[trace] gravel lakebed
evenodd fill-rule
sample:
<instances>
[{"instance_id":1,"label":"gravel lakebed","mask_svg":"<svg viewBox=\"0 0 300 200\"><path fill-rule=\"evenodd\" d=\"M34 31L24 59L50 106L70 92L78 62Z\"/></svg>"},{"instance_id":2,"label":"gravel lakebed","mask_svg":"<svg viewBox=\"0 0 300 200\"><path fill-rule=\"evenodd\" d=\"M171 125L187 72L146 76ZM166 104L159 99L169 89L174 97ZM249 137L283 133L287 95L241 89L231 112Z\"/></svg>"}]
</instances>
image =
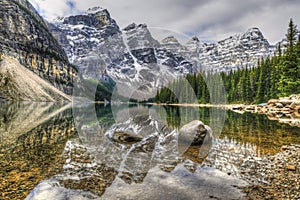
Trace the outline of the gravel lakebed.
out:
<instances>
[{"instance_id":1,"label":"gravel lakebed","mask_svg":"<svg viewBox=\"0 0 300 200\"><path fill-rule=\"evenodd\" d=\"M256 199L300 199L300 145L292 145L288 146L284 146L281 148L281 152L275 155L268 155L262 158L251 158L247 161L243 167L242 176L246 181L251 183L250 186L243 188L243 192L247 193L247 198L255 200Z\"/></svg>"}]
</instances>

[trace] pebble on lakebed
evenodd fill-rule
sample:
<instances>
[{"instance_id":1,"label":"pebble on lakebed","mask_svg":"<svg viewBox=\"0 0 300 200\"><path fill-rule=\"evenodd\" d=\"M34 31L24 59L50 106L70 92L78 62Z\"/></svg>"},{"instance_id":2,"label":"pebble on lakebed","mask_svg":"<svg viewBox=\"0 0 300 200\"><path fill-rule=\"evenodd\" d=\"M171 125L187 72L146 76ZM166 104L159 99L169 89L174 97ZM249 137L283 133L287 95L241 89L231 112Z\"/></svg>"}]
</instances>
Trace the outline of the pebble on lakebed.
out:
<instances>
[{"instance_id":1,"label":"pebble on lakebed","mask_svg":"<svg viewBox=\"0 0 300 200\"><path fill-rule=\"evenodd\" d=\"M281 148L281 152L273 156L267 156L266 161L258 163L258 168L255 170L251 170L254 175L259 181L255 184L249 187L244 188L244 192L248 193L249 199L300 199L300 169L299 171L300 163L300 145L293 145L289 146L284 146Z\"/></svg>"}]
</instances>

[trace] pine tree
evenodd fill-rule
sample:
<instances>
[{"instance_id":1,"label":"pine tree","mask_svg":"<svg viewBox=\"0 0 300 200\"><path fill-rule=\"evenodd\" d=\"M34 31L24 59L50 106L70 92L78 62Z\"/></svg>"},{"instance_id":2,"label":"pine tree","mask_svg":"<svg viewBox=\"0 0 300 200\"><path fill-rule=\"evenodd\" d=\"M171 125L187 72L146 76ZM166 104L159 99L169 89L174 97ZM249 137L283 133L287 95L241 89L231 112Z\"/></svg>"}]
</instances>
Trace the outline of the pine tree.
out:
<instances>
[{"instance_id":1,"label":"pine tree","mask_svg":"<svg viewBox=\"0 0 300 200\"><path fill-rule=\"evenodd\" d=\"M264 102L263 101L264 89L263 85L264 77L264 69L263 71L264 66L264 62L262 62L262 63L259 67L259 77L257 85L258 85L256 97L258 103Z\"/></svg>"},{"instance_id":2,"label":"pine tree","mask_svg":"<svg viewBox=\"0 0 300 200\"><path fill-rule=\"evenodd\" d=\"M281 45L279 42L277 49L279 58L280 57L282 56L282 52Z\"/></svg>"},{"instance_id":3,"label":"pine tree","mask_svg":"<svg viewBox=\"0 0 300 200\"><path fill-rule=\"evenodd\" d=\"M294 25L292 18L289 23L289 25L286 36L288 41L287 46L287 50L284 58L280 67L281 75L280 73L279 86L279 91L280 91L279 95L282 96L287 96L295 92L299 92L300 80L299 82L298 75L299 71L297 61L297 56L296 51L295 53L297 38L296 40L297 32L297 27L298 26Z\"/></svg>"},{"instance_id":4,"label":"pine tree","mask_svg":"<svg viewBox=\"0 0 300 200\"><path fill-rule=\"evenodd\" d=\"M294 53L294 49L297 39L297 27L294 23L292 19L290 19L288 30L286 36L286 37L288 41L287 46L287 55L290 56Z\"/></svg>"},{"instance_id":5,"label":"pine tree","mask_svg":"<svg viewBox=\"0 0 300 200\"><path fill-rule=\"evenodd\" d=\"M300 34L298 34L298 40L296 44L296 55L299 60L300 56Z\"/></svg>"},{"instance_id":6,"label":"pine tree","mask_svg":"<svg viewBox=\"0 0 300 200\"><path fill-rule=\"evenodd\" d=\"M155 102L157 102L158 104L159 100L159 95L160 97L159 92L159 90L156 91Z\"/></svg>"}]
</instances>

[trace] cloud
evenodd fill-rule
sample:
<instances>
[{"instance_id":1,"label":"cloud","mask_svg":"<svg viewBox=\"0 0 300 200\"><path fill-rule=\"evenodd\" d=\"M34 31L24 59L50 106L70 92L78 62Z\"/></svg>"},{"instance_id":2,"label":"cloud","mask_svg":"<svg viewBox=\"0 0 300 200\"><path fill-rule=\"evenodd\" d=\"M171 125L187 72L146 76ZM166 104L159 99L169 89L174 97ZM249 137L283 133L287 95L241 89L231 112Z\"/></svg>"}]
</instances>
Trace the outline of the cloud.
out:
<instances>
[{"instance_id":1,"label":"cloud","mask_svg":"<svg viewBox=\"0 0 300 200\"><path fill-rule=\"evenodd\" d=\"M145 23L150 27L155 27L153 31L158 38L171 34L179 35L179 37L186 35L190 36L195 35L204 41L218 41L236 33L243 32L252 27L257 27L261 29L267 39L272 43L279 41L284 37L289 19L293 18L294 20L300 19L300 13L298 8L300 7L300 1L294 0L267 0L263 1L259 0L240 1L240 0L179 0L131 0L127 1L121 0L90 0L86 1L78 0L29 0L47 20L52 19L57 16L64 16L77 14L84 11L93 6L100 6L108 9L113 17L118 23L121 28L133 22L140 23ZM156 28L161 26L163 30ZM297 25L300 21L295 21Z\"/></svg>"},{"instance_id":2,"label":"cloud","mask_svg":"<svg viewBox=\"0 0 300 200\"><path fill-rule=\"evenodd\" d=\"M77 6L77 0L29 0L30 3L37 9L41 16L48 20L52 21L51 20L58 16L66 16L78 14L84 11L86 9L81 9L81 8Z\"/></svg>"},{"instance_id":3,"label":"cloud","mask_svg":"<svg viewBox=\"0 0 300 200\"><path fill-rule=\"evenodd\" d=\"M66 1L66 3L70 9L74 9L75 7L75 2L73 1Z\"/></svg>"}]
</instances>

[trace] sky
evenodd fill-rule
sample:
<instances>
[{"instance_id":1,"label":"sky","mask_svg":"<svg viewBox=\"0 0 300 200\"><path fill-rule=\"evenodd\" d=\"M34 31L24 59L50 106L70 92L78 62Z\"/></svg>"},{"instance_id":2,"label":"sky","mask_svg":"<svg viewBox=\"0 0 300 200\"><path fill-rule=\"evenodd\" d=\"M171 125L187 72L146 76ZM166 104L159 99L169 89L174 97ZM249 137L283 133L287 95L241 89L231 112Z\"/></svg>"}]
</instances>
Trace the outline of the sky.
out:
<instances>
[{"instance_id":1,"label":"sky","mask_svg":"<svg viewBox=\"0 0 300 200\"><path fill-rule=\"evenodd\" d=\"M205 42L216 42L238 33L244 32L249 28L257 26L272 45L284 38L290 18L293 18L295 23L300 26L300 0L201 0L106 0L29 0L42 16L49 21L58 16L67 16L79 14L92 7L99 6L108 9L113 19L117 21L118 25L123 28L134 21L136 24L143 23L147 24L154 36L159 40L168 35L174 35L178 37L187 39L192 36L196 36L201 40Z\"/></svg>"}]
</instances>

